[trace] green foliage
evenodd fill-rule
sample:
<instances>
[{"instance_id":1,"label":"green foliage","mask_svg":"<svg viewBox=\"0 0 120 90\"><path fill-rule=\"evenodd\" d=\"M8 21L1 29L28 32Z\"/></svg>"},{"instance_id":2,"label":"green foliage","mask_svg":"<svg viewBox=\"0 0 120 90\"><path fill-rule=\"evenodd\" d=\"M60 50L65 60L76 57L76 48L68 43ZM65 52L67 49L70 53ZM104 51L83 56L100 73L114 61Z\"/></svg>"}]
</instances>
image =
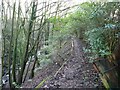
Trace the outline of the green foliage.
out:
<instances>
[{"instance_id":1,"label":"green foliage","mask_svg":"<svg viewBox=\"0 0 120 90\"><path fill-rule=\"evenodd\" d=\"M119 26L120 22L119 18L120 20L119 14L120 16L120 6L119 8L120 3L111 3L107 2L109 3L84 3L80 5L78 10L70 16L71 20L67 23L70 23L67 27L74 32L76 36L80 38L82 35L83 40L85 40L88 45L88 47L83 49L89 54L89 60L91 63L95 62L95 60L99 59L99 57L107 58L108 56L112 55L112 54L119 42L120 38L119 34L120 32L120 28ZM107 88L111 88L111 83L107 81L107 83L105 78L102 79L102 80L105 87ZM102 64L101 66L97 66L99 67L103 67ZM102 72L102 70L99 71ZM116 75L115 77L117 78ZM111 66L112 68L112 65Z\"/></svg>"},{"instance_id":2,"label":"green foliage","mask_svg":"<svg viewBox=\"0 0 120 90\"><path fill-rule=\"evenodd\" d=\"M80 5L77 10L76 10L71 14L70 14L65 17L56 16L49 18L43 15L41 19L41 17L37 18L36 14L37 12L37 3L35 2L31 4L32 6L30 7L26 13L26 17L25 18L22 14L21 8L19 5L18 9L18 13L16 13L13 9L15 16L12 21L12 19L11 18L7 18L7 16L4 16L4 19L5 25L3 29L4 45L5 54L8 50L11 56L8 57L12 57L8 60L13 60L16 62L15 67L18 68L22 68L23 70L19 69L19 70L14 69L21 72L21 75L19 78L21 79L20 84L22 83L22 78L20 78L23 74L25 65L28 60L29 57L35 56L37 51L39 51L42 53L39 55L37 55L38 60L40 63L40 67L43 67L47 65L52 62L51 57L55 51L60 50L60 49L65 41L67 41L67 38L74 36L84 40L89 46L89 48L83 50L90 53L90 58L91 62L93 62L95 58L108 56L108 55L112 54L117 43L120 35L119 26L120 26L119 17L120 4L118 3L96 3L92 2L90 3L86 2L81 4ZM17 82L13 82L14 86L18 86L17 85L18 80ZM15 63L9 63L11 67ZM41 86L45 80L42 81L40 85ZM12 30L13 31L13 35L11 37L11 35ZM17 58L13 57L16 55ZM43 9L43 14L45 13ZM5 11L7 12L6 15L9 11ZM40 19L41 21L37 20Z\"/></svg>"},{"instance_id":3,"label":"green foliage","mask_svg":"<svg viewBox=\"0 0 120 90\"><path fill-rule=\"evenodd\" d=\"M108 54L109 52L109 48L107 44L109 43L105 41L105 37L104 37L106 34L106 30L105 30L102 28L95 28L92 30L87 32L86 35L88 36L88 40L90 43L90 47L94 54L97 54L103 56Z\"/></svg>"},{"instance_id":4,"label":"green foliage","mask_svg":"<svg viewBox=\"0 0 120 90\"><path fill-rule=\"evenodd\" d=\"M91 21L96 22L95 25L95 27L90 27L89 25L90 29L88 27L87 33L86 31L87 40L90 44L90 49L91 47L92 52L100 56L100 57L102 56L106 56L110 55L113 51L118 40L117 40L118 38L116 37L118 33L116 28L117 26L117 24L111 20L110 13L111 15L111 10L109 9L110 7L108 6L114 6L115 4L113 3L106 3L102 4L98 4L98 6L95 7L95 9L98 8L96 12L92 12L94 13L92 17L92 19L90 19ZM117 8L118 4L116 4L116 6ZM99 6L99 9L98 7Z\"/></svg>"},{"instance_id":5,"label":"green foliage","mask_svg":"<svg viewBox=\"0 0 120 90\"><path fill-rule=\"evenodd\" d=\"M40 54L38 56L38 60L40 64L40 68L42 68L46 66L50 63L52 62L50 57L51 57L53 50L52 45L47 45L49 46L45 46L40 50ZM47 52L47 54L44 53Z\"/></svg>"},{"instance_id":6,"label":"green foliage","mask_svg":"<svg viewBox=\"0 0 120 90\"><path fill-rule=\"evenodd\" d=\"M117 42L118 36L118 32L115 31L117 31L116 28L118 26L118 22L117 24L112 18L114 17L111 17L111 13L114 13L116 9L120 8L119 7L119 3L93 3L95 2L90 3L86 2L87 3L82 3L76 11L68 16L69 17L62 18L58 17L54 17L49 20L53 23L54 23L54 29L52 30L56 30L58 31L54 34L57 34L57 38L64 38L68 36L72 36L72 35L76 36L80 38L82 38L88 42L90 46L90 49L92 53L97 55L101 57L103 57L111 54L114 49L114 46ZM113 37L112 38L112 39L109 38Z\"/></svg>"},{"instance_id":7,"label":"green foliage","mask_svg":"<svg viewBox=\"0 0 120 90\"><path fill-rule=\"evenodd\" d=\"M77 10L77 11L72 14L67 18L69 18L68 22L65 26L66 32L68 28L68 33L72 31L72 36L74 32L74 35L80 38L84 38L82 39L88 42L87 43L91 46L89 47L91 52L91 53L95 54L91 57L93 57L97 55L97 57L103 57L111 54L115 47L115 45L118 41L118 29L115 28L119 25L118 24L117 20L113 19L113 17L111 17L111 13L115 14L114 13L116 9L119 9L119 3L91 3L85 2L87 3L82 3Z\"/></svg>"},{"instance_id":8,"label":"green foliage","mask_svg":"<svg viewBox=\"0 0 120 90\"><path fill-rule=\"evenodd\" d=\"M93 54L90 54L90 60L93 61L94 61L95 58L101 57L105 57L109 55L111 55L114 50L116 45L117 45L119 36L118 34L119 32L119 21L117 18L118 18L119 14L115 15L118 17L114 17L116 10L120 8L119 5L120 3L114 3L116 2L110 3L103 3L105 2L98 3L92 2L90 3L86 2L81 4L80 5L76 11L64 18L57 17L59 18L54 17L49 20L53 23L54 23L55 26L53 30L55 30L56 31L54 37L57 40L65 38L73 35L79 37L77 38L81 38L87 42L89 46L86 51Z\"/></svg>"}]
</instances>

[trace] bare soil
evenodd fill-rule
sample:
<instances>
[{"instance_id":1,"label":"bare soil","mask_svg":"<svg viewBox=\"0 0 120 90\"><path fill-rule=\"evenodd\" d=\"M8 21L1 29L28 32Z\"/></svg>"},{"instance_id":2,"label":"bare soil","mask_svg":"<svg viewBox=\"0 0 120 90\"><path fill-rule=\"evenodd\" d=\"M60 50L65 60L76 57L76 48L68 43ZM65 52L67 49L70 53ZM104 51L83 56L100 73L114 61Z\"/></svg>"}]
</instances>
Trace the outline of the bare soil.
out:
<instances>
[{"instance_id":1,"label":"bare soil","mask_svg":"<svg viewBox=\"0 0 120 90\"><path fill-rule=\"evenodd\" d=\"M50 64L46 67L38 71L37 72L32 80L26 80L22 85L23 88L34 88L41 82L46 78L50 76L50 77L42 86L42 88L104 88L102 83L97 72L94 69L91 63L88 62L88 59L86 54L84 53L83 48L84 46L85 48L85 44L83 44L83 42L76 38L75 37L72 41L71 39L72 44L73 44L71 53L67 55L66 59L64 60L59 64L59 61L58 63L54 63L56 62ZM63 48L66 49L66 48L67 47Z\"/></svg>"}]
</instances>

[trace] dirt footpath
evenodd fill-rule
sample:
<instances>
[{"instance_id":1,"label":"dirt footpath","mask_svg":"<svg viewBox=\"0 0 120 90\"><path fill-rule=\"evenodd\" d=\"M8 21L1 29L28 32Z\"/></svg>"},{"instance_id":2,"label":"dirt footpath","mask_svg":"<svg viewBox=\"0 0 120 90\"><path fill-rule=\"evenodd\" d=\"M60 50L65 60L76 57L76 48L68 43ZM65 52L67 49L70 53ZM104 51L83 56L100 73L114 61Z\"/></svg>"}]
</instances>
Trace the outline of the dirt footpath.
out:
<instances>
[{"instance_id":1,"label":"dirt footpath","mask_svg":"<svg viewBox=\"0 0 120 90\"><path fill-rule=\"evenodd\" d=\"M31 80L33 81L26 81L22 86L22 87L27 88L33 88L39 84L43 79L51 75L51 78L45 82L43 86L41 87L48 88L103 88L103 86L100 79L98 75L94 69L91 63L88 62L87 56L85 56L86 54L85 55L82 49L84 46L80 40L76 38L73 38L72 43L73 47L72 45L72 51L70 55L69 53L67 60L62 63L62 65L58 65L54 63L52 64L51 64L43 70L40 70L38 74Z\"/></svg>"}]
</instances>

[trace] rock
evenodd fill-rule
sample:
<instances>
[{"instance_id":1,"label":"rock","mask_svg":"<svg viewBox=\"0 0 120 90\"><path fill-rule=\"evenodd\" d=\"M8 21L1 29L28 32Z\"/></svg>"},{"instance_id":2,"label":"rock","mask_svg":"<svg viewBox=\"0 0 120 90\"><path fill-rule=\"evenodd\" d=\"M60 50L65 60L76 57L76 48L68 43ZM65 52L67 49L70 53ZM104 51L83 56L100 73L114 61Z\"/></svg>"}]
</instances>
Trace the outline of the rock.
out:
<instances>
[{"instance_id":1,"label":"rock","mask_svg":"<svg viewBox=\"0 0 120 90\"><path fill-rule=\"evenodd\" d=\"M74 75L74 70L69 69L65 71L65 78L68 80L73 79Z\"/></svg>"},{"instance_id":2,"label":"rock","mask_svg":"<svg viewBox=\"0 0 120 90\"><path fill-rule=\"evenodd\" d=\"M53 80L52 82L51 80L50 84L54 84Z\"/></svg>"},{"instance_id":3,"label":"rock","mask_svg":"<svg viewBox=\"0 0 120 90\"><path fill-rule=\"evenodd\" d=\"M99 87L98 86L98 84L94 84L95 88Z\"/></svg>"},{"instance_id":4,"label":"rock","mask_svg":"<svg viewBox=\"0 0 120 90\"><path fill-rule=\"evenodd\" d=\"M54 86L57 88L61 87L60 86L60 84L55 84Z\"/></svg>"},{"instance_id":5,"label":"rock","mask_svg":"<svg viewBox=\"0 0 120 90\"><path fill-rule=\"evenodd\" d=\"M56 75L55 80L59 80L59 77L57 76Z\"/></svg>"},{"instance_id":6,"label":"rock","mask_svg":"<svg viewBox=\"0 0 120 90\"><path fill-rule=\"evenodd\" d=\"M83 85L84 83L84 81L82 81L79 83Z\"/></svg>"},{"instance_id":7,"label":"rock","mask_svg":"<svg viewBox=\"0 0 120 90\"><path fill-rule=\"evenodd\" d=\"M62 74L62 77L65 78L65 74Z\"/></svg>"},{"instance_id":8,"label":"rock","mask_svg":"<svg viewBox=\"0 0 120 90\"><path fill-rule=\"evenodd\" d=\"M4 75L2 78L2 83L3 85L7 83L9 80L9 75L7 74L8 75Z\"/></svg>"},{"instance_id":9,"label":"rock","mask_svg":"<svg viewBox=\"0 0 120 90\"><path fill-rule=\"evenodd\" d=\"M44 87L45 88L49 88L46 84Z\"/></svg>"}]
</instances>

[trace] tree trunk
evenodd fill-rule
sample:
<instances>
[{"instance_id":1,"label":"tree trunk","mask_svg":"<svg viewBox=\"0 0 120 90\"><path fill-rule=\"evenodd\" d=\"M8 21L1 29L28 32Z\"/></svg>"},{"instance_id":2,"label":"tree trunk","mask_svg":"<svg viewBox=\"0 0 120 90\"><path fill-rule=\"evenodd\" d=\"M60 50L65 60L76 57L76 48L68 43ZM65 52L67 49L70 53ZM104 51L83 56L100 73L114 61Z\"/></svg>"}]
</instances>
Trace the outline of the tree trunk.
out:
<instances>
[{"instance_id":1,"label":"tree trunk","mask_svg":"<svg viewBox=\"0 0 120 90\"><path fill-rule=\"evenodd\" d=\"M2 90L2 18L0 18L0 90ZM1 11L2 7L2 1L0 0L1 4L0 2L0 17L2 17L2 9Z\"/></svg>"},{"instance_id":2,"label":"tree trunk","mask_svg":"<svg viewBox=\"0 0 120 90\"><path fill-rule=\"evenodd\" d=\"M28 55L29 51L28 53L30 40L32 28L33 28L33 23L35 22L33 22L36 18L35 19L37 6L35 1L34 3L33 1L32 11L30 20L29 24L28 33L27 37L26 48L24 56L24 61L22 63L21 68L20 75L18 79L18 84L21 85L23 78L23 76L26 64L28 60L28 56L30 55Z\"/></svg>"}]
</instances>

